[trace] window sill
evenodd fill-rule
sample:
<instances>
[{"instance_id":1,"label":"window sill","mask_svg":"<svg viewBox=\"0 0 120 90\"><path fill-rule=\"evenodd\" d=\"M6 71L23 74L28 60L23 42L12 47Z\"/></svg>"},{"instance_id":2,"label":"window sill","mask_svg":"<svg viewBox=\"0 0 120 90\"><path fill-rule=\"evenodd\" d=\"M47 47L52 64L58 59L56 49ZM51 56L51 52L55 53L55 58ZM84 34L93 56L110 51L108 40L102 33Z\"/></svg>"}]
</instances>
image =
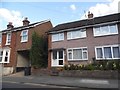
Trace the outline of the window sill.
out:
<instances>
[{"instance_id":1,"label":"window sill","mask_svg":"<svg viewBox=\"0 0 120 90\"><path fill-rule=\"evenodd\" d=\"M67 39L67 41L74 40L85 39L86 39L86 37L83 37L79 38Z\"/></svg>"},{"instance_id":2,"label":"window sill","mask_svg":"<svg viewBox=\"0 0 120 90\"><path fill-rule=\"evenodd\" d=\"M58 41L52 41L52 43L59 42L61 42L65 40L60 40Z\"/></svg>"},{"instance_id":3,"label":"window sill","mask_svg":"<svg viewBox=\"0 0 120 90\"><path fill-rule=\"evenodd\" d=\"M6 43L5 45L10 45L10 43Z\"/></svg>"},{"instance_id":4,"label":"window sill","mask_svg":"<svg viewBox=\"0 0 120 90\"><path fill-rule=\"evenodd\" d=\"M21 41L21 43L27 43L29 41Z\"/></svg>"},{"instance_id":5,"label":"window sill","mask_svg":"<svg viewBox=\"0 0 120 90\"><path fill-rule=\"evenodd\" d=\"M120 59L120 58L105 58L107 59L103 58L98 58L100 59L96 58L96 60L116 60Z\"/></svg>"},{"instance_id":6,"label":"window sill","mask_svg":"<svg viewBox=\"0 0 120 90\"><path fill-rule=\"evenodd\" d=\"M87 61L89 59L82 59L80 60L67 60L70 61Z\"/></svg>"},{"instance_id":7,"label":"window sill","mask_svg":"<svg viewBox=\"0 0 120 90\"><path fill-rule=\"evenodd\" d=\"M101 35L94 35L94 37L100 37L111 36L118 35L118 33L113 33L115 34L111 34Z\"/></svg>"}]
</instances>

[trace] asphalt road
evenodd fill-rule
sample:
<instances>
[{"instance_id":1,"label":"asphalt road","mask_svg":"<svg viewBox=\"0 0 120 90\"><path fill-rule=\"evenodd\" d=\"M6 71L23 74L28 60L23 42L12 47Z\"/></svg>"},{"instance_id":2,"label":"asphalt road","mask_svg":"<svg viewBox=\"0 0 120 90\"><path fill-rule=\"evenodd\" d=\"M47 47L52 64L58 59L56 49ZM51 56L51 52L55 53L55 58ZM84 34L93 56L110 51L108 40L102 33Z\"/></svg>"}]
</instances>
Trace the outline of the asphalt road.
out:
<instances>
[{"instance_id":1,"label":"asphalt road","mask_svg":"<svg viewBox=\"0 0 120 90\"><path fill-rule=\"evenodd\" d=\"M3 89L1 90L21 90L28 89L35 90L33 89L37 90L35 89L40 90L45 90L43 89L47 90L51 90L49 89L56 90L99 90L97 89L91 89L85 88L87 89L83 88L79 88L71 87L59 86L51 85L39 84L29 83L25 83L11 82L4 82L2 83L2 87Z\"/></svg>"}]
</instances>

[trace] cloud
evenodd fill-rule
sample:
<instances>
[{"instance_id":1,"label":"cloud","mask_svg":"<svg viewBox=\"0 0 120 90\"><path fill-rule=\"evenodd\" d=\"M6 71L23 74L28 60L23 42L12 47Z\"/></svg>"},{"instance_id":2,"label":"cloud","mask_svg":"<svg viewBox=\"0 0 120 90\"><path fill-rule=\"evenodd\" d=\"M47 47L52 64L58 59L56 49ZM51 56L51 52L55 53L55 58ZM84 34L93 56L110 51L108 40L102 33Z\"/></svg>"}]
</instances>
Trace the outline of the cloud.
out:
<instances>
[{"instance_id":1,"label":"cloud","mask_svg":"<svg viewBox=\"0 0 120 90\"><path fill-rule=\"evenodd\" d=\"M94 15L94 17L102 16L115 13L118 13L118 4L120 0L108 0L111 2L107 4L99 4L99 3L95 5L97 6L94 6L90 7L86 13L87 16L88 11L92 12ZM85 15L85 13L81 18L81 19L85 19L86 18Z\"/></svg>"},{"instance_id":2,"label":"cloud","mask_svg":"<svg viewBox=\"0 0 120 90\"><path fill-rule=\"evenodd\" d=\"M10 11L10 10L4 8L0 8L0 18L5 21L8 22L12 22L14 26L21 26L22 25L22 21L23 19L21 13L18 11L13 11L15 10Z\"/></svg>"},{"instance_id":3,"label":"cloud","mask_svg":"<svg viewBox=\"0 0 120 90\"><path fill-rule=\"evenodd\" d=\"M75 11L76 10L76 6L73 4L71 5L70 6L71 10Z\"/></svg>"}]
</instances>

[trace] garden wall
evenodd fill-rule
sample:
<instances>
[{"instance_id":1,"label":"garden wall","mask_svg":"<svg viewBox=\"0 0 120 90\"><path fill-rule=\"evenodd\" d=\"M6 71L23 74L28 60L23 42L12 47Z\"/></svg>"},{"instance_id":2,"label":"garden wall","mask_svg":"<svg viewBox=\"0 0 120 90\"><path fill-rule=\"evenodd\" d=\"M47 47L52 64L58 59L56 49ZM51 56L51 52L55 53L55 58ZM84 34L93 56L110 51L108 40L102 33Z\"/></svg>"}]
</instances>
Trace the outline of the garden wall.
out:
<instances>
[{"instance_id":1,"label":"garden wall","mask_svg":"<svg viewBox=\"0 0 120 90\"><path fill-rule=\"evenodd\" d=\"M118 79L118 71L116 70L92 70L94 71L90 70L64 70L60 72L59 71L59 76L66 76L75 77L88 78L94 78L107 79Z\"/></svg>"}]
</instances>

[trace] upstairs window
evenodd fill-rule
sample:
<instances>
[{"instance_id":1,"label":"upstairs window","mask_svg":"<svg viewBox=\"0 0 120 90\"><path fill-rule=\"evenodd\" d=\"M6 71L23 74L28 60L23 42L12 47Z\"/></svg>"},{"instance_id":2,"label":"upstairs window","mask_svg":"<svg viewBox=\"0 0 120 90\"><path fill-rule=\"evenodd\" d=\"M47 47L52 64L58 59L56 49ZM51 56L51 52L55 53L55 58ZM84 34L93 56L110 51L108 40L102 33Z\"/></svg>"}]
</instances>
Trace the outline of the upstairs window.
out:
<instances>
[{"instance_id":1,"label":"upstairs window","mask_svg":"<svg viewBox=\"0 0 120 90\"><path fill-rule=\"evenodd\" d=\"M52 42L59 41L65 40L64 39L64 33L59 33L57 34L52 34Z\"/></svg>"},{"instance_id":2,"label":"upstairs window","mask_svg":"<svg viewBox=\"0 0 120 90\"><path fill-rule=\"evenodd\" d=\"M25 30L21 32L21 42L27 42L28 40L28 30Z\"/></svg>"},{"instance_id":3,"label":"upstairs window","mask_svg":"<svg viewBox=\"0 0 120 90\"><path fill-rule=\"evenodd\" d=\"M67 32L67 40L73 39L82 38L86 37L86 30L84 29L82 30L70 31Z\"/></svg>"},{"instance_id":4,"label":"upstairs window","mask_svg":"<svg viewBox=\"0 0 120 90\"><path fill-rule=\"evenodd\" d=\"M7 33L6 41L6 45L10 45L11 41L11 33Z\"/></svg>"},{"instance_id":5,"label":"upstairs window","mask_svg":"<svg viewBox=\"0 0 120 90\"><path fill-rule=\"evenodd\" d=\"M93 30L94 32L94 36L102 36L107 35L118 34L118 32L117 25L115 24L113 25L108 25L96 27L95 26Z\"/></svg>"}]
</instances>

